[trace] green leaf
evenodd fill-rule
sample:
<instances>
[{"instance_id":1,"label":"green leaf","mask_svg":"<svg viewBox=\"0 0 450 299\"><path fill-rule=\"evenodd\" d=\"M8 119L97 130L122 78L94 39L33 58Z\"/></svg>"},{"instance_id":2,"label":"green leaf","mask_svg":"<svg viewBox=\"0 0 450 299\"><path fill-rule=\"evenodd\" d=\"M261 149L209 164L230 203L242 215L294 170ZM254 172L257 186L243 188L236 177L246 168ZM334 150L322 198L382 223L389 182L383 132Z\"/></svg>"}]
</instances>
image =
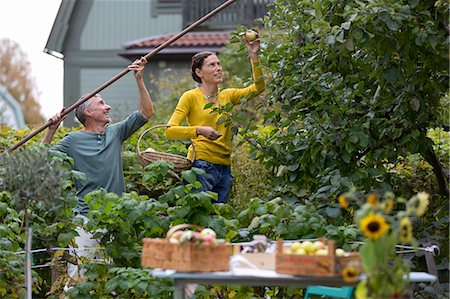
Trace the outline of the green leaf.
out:
<instances>
[{"instance_id":1,"label":"green leaf","mask_svg":"<svg viewBox=\"0 0 450 299\"><path fill-rule=\"evenodd\" d=\"M356 135L352 135L349 137L349 141L356 144L358 141L359 140L357 136Z\"/></svg>"},{"instance_id":2,"label":"green leaf","mask_svg":"<svg viewBox=\"0 0 450 299\"><path fill-rule=\"evenodd\" d=\"M418 112L420 108L420 101L416 98L412 98L409 103L410 103L411 108L416 112Z\"/></svg>"},{"instance_id":3,"label":"green leaf","mask_svg":"<svg viewBox=\"0 0 450 299\"><path fill-rule=\"evenodd\" d=\"M346 39L344 44L346 49L350 51L353 51L355 48L354 42L352 38L348 38Z\"/></svg>"},{"instance_id":4,"label":"green leaf","mask_svg":"<svg viewBox=\"0 0 450 299\"><path fill-rule=\"evenodd\" d=\"M392 67L388 69L384 71L383 70L383 75L384 79L391 83L394 83L398 78L398 71L396 67Z\"/></svg>"},{"instance_id":5,"label":"green leaf","mask_svg":"<svg viewBox=\"0 0 450 299\"><path fill-rule=\"evenodd\" d=\"M356 28L352 30L351 35L351 36L357 40L361 40L363 37L363 31L361 29L357 28Z\"/></svg>"},{"instance_id":6,"label":"green leaf","mask_svg":"<svg viewBox=\"0 0 450 299\"><path fill-rule=\"evenodd\" d=\"M252 230L257 228L259 226L260 222L260 218L257 216L258 217L254 217L251 222L249 226L248 225L248 229Z\"/></svg>"},{"instance_id":7,"label":"green leaf","mask_svg":"<svg viewBox=\"0 0 450 299\"><path fill-rule=\"evenodd\" d=\"M183 175L183 179L187 181L188 183L193 184L197 181L197 177L195 173L196 172L189 171L191 172L185 172Z\"/></svg>"},{"instance_id":8,"label":"green leaf","mask_svg":"<svg viewBox=\"0 0 450 299\"><path fill-rule=\"evenodd\" d=\"M210 108L214 106L216 104L213 102L209 102L211 103L207 103L204 107L203 109L205 110Z\"/></svg>"},{"instance_id":9,"label":"green leaf","mask_svg":"<svg viewBox=\"0 0 450 299\"><path fill-rule=\"evenodd\" d=\"M217 121L217 123L218 125L229 122L229 118L227 117L222 117L224 116L220 117Z\"/></svg>"},{"instance_id":10,"label":"green leaf","mask_svg":"<svg viewBox=\"0 0 450 299\"><path fill-rule=\"evenodd\" d=\"M349 30L351 25L351 22L345 22L341 24L341 27L346 30Z\"/></svg>"},{"instance_id":11,"label":"green leaf","mask_svg":"<svg viewBox=\"0 0 450 299\"><path fill-rule=\"evenodd\" d=\"M74 231L69 231L71 232L64 233L60 233L57 238L58 242L61 244L68 244L79 234Z\"/></svg>"}]
</instances>

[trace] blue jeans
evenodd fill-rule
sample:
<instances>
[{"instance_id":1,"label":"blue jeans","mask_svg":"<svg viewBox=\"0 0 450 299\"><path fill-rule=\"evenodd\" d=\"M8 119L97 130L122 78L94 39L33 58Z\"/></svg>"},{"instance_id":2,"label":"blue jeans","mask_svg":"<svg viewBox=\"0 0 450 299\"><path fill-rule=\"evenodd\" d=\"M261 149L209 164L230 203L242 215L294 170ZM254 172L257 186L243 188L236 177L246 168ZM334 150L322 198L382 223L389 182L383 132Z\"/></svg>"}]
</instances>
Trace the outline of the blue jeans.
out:
<instances>
[{"instance_id":1,"label":"blue jeans","mask_svg":"<svg viewBox=\"0 0 450 299\"><path fill-rule=\"evenodd\" d=\"M192 167L203 169L206 173L202 175L197 175L197 180L203 185L197 190L202 191L210 191L214 192L218 194L218 199L216 203L227 203L232 186L234 181L234 177L232 176L230 166L220 165L209 162L202 160L195 160Z\"/></svg>"}]
</instances>

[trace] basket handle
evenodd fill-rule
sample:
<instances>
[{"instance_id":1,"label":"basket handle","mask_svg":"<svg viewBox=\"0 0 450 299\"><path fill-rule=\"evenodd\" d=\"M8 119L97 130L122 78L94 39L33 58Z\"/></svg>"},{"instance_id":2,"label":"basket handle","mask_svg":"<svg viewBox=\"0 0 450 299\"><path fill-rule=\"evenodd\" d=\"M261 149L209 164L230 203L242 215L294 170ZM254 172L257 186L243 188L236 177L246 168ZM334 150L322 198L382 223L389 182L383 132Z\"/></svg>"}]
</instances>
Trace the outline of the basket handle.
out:
<instances>
[{"instance_id":1,"label":"basket handle","mask_svg":"<svg viewBox=\"0 0 450 299\"><path fill-rule=\"evenodd\" d=\"M157 128L165 128L170 127L170 125L166 125L162 124L163 125L156 125L149 128L142 133L141 134L138 139L138 141L136 147L136 148L138 155L141 155L140 146L140 144L142 137L150 131ZM193 162L195 159L196 154L195 151L194 143L193 142L191 143L193 150L193 157L191 161L193 164Z\"/></svg>"},{"instance_id":2,"label":"basket handle","mask_svg":"<svg viewBox=\"0 0 450 299\"><path fill-rule=\"evenodd\" d=\"M203 227L198 225L190 224L179 224L174 226L169 229L166 235L166 239L170 239L170 238L176 231L188 228L194 228L198 231L204 230L203 229Z\"/></svg>"}]
</instances>

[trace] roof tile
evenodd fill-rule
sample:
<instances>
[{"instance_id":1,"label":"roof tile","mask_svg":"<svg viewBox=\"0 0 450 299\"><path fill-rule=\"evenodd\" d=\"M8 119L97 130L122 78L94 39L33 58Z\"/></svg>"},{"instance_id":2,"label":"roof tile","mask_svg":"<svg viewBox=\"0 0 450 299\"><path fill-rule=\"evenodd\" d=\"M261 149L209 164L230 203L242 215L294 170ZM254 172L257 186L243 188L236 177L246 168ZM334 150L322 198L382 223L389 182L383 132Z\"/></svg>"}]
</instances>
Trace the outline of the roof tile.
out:
<instances>
[{"instance_id":1,"label":"roof tile","mask_svg":"<svg viewBox=\"0 0 450 299\"><path fill-rule=\"evenodd\" d=\"M169 47L184 47L219 46L225 46L229 42L230 36L230 32L189 32L184 35L172 43ZM159 36L141 40L136 42L132 42L126 45L124 49L149 48L157 47L171 38L176 34L167 34L165 35Z\"/></svg>"}]
</instances>

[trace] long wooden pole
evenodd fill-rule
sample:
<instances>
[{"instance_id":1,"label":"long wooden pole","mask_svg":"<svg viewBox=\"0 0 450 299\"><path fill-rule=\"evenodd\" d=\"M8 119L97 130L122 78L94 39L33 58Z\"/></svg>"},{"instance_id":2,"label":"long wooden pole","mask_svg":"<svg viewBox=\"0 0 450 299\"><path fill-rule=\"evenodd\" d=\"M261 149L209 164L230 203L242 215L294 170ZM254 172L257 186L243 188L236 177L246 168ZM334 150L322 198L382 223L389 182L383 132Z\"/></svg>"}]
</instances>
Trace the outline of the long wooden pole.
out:
<instances>
[{"instance_id":1,"label":"long wooden pole","mask_svg":"<svg viewBox=\"0 0 450 299\"><path fill-rule=\"evenodd\" d=\"M148 60L162 50L181 37L187 33L191 31L196 27L216 14L232 4L238 0L228 0L189 26L163 43L152 51L144 56ZM76 109L80 105L122 77L130 71L126 68L121 72L84 97L80 98L73 105L66 109L61 113L61 116L64 116ZM38 134L52 124L51 119L46 123L25 137L16 144L7 151L13 151Z\"/></svg>"}]
</instances>

